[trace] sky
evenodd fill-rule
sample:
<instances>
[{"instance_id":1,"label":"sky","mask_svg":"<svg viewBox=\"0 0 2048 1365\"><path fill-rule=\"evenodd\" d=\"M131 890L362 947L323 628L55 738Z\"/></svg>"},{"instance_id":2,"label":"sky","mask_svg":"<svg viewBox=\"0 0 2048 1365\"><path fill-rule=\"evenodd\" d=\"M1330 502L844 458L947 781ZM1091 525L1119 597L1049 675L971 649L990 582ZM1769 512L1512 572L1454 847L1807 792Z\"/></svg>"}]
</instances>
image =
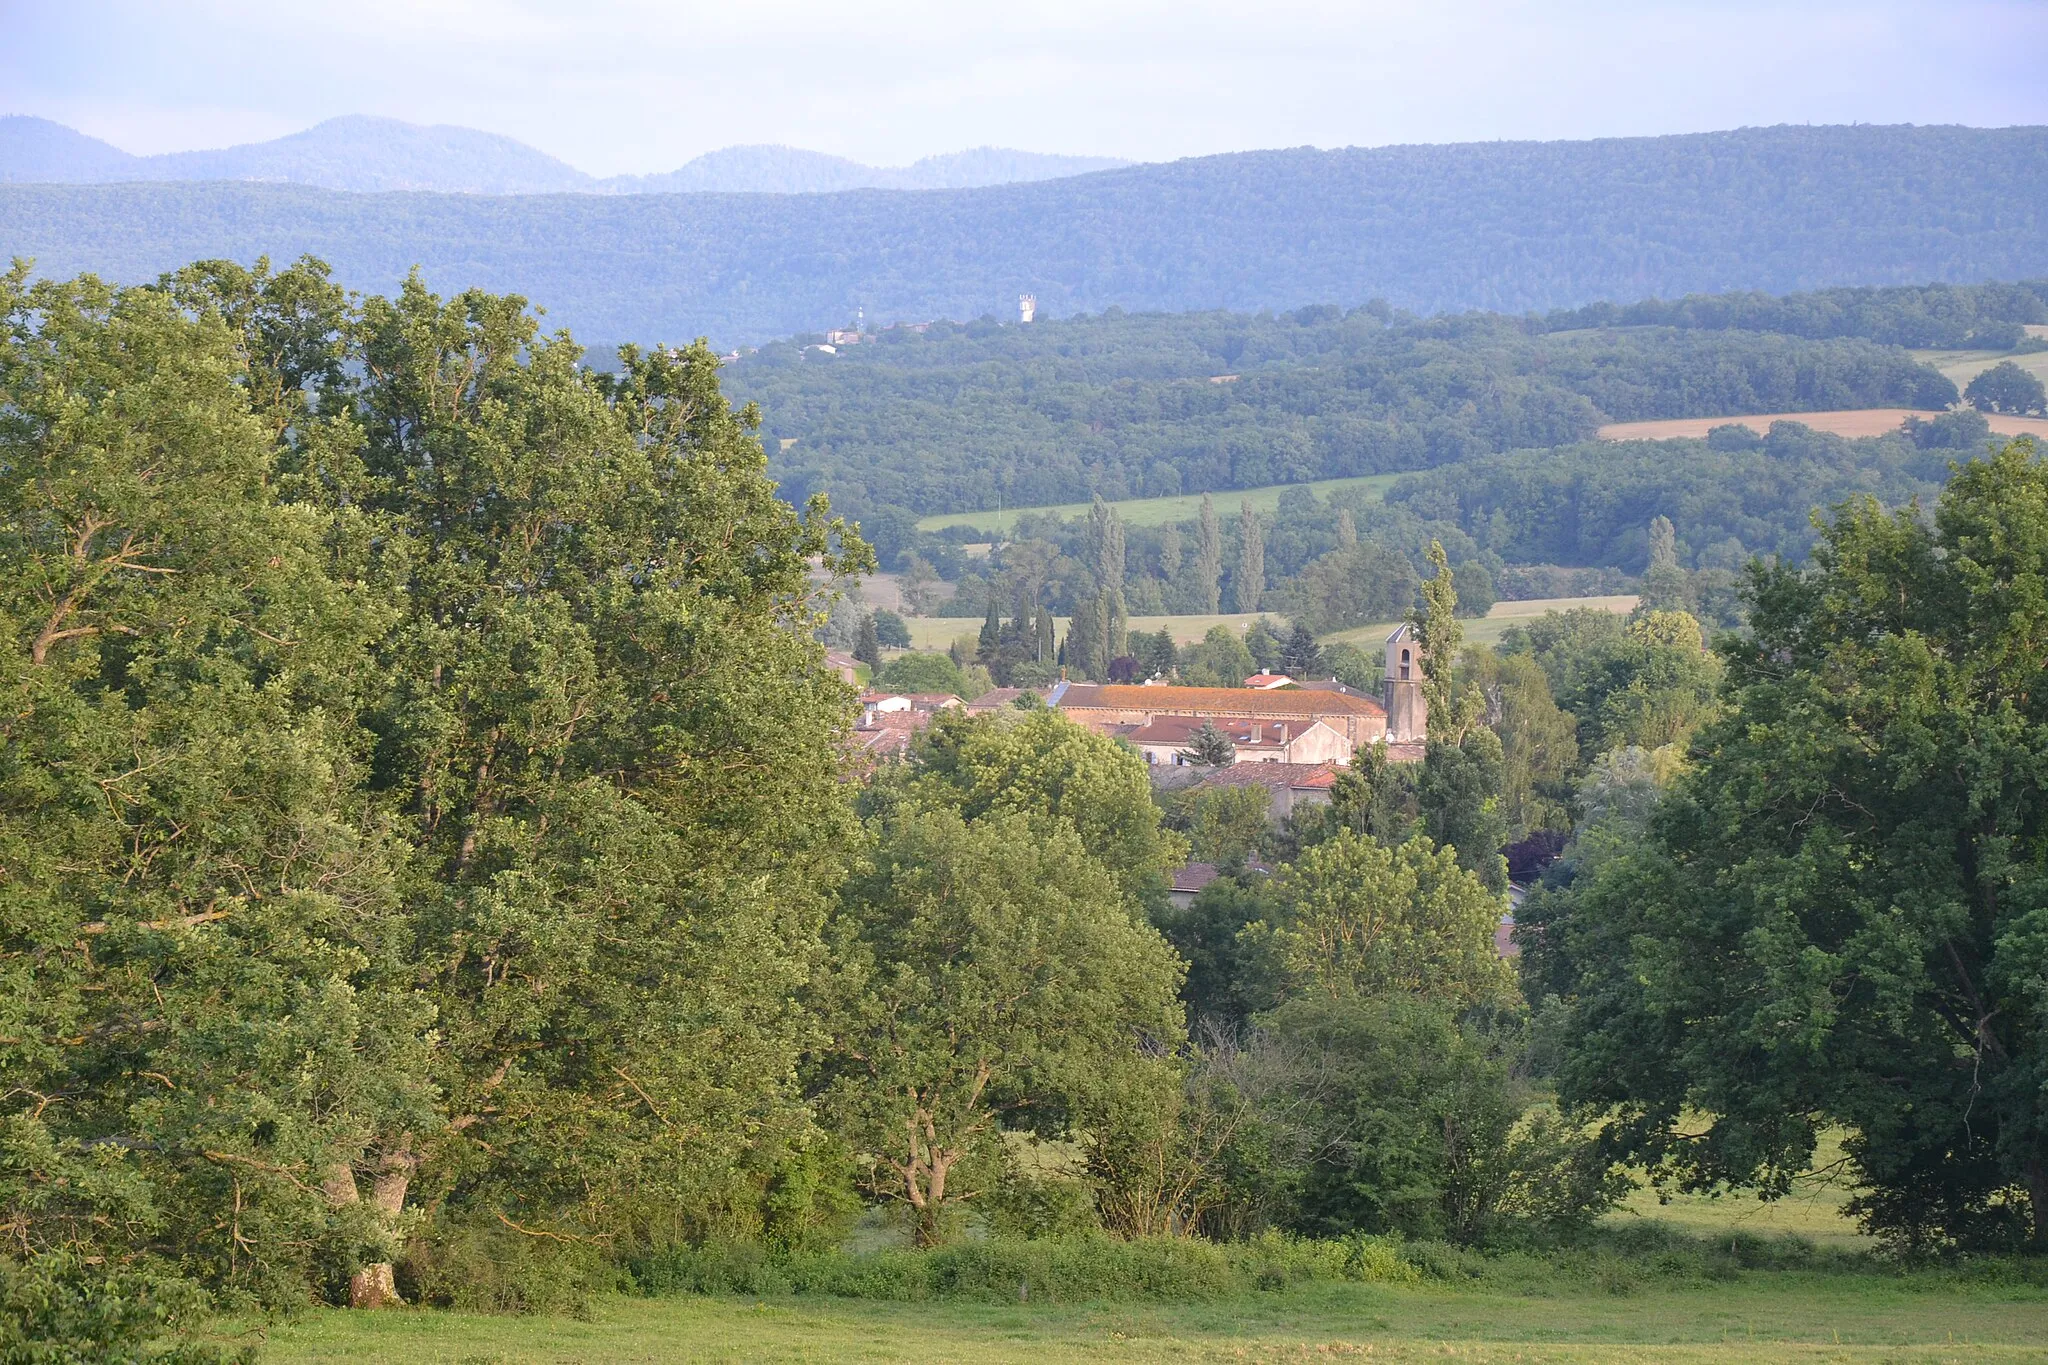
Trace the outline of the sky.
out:
<instances>
[{"instance_id":1,"label":"sky","mask_svg":"<svg viewBox=\"0 0 2048 1365\"><path fill-rule=\"evenodd\" d=\"M740 143L784 143L888 165L981 145L1151 160L1258 148L1658 134L1785 123L2048 123L2048 0L1774 0L1338 3L1322 0L1050 0L1001 5L958 0L718 0L319 0L0 0L0 112L50 117L138 154L211 147L281 136L333 116L361 113L502 132L597 175L665 172L708 150Z\"/></svg>"}]
</instances>

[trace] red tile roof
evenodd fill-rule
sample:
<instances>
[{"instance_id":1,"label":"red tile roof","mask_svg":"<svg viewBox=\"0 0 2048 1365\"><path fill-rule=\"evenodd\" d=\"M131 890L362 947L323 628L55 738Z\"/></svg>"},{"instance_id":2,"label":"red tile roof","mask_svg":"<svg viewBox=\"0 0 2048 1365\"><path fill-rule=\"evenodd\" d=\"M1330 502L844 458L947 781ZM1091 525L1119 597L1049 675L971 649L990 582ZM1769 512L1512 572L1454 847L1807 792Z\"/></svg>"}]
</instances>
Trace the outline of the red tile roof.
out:
<instances>
[{"instance_id":1,"label":"red tile roof","mask_svg":"<svg viewBox=\"0 0 2048 1365\"><path fill-rule=\"evenodd\" d=\"M1328 790L1335 781L1336 765L1275 762L1237 763L1219 768L1194 785L1198 789L1233 786L1263 786L1271 788L1285 787L1297 790Z\"/></svg>"},{"instance_id":2,"label":"red tile roof","mask_svg":"<svg viewBox=\"0 0 2048 1365\"><path fill-rule=\"evenodd\" d=\"M1167 686L1078 684L1067 687L1055 704L1062 709L1124 710L1150 713L1173 712L1257 717L1339 715L1385 716L1381 703L1368 697L1320 690L1227 688Z\"/></svg>"},{"instance_id":3,"label":"red tile roof","mask_svg":"<svg viewBox=\"0 0 2048 1365\"><path fill-rule=\"evenodd\" d=\"M1123 738L1135 744L1189 745L1205 724L1212 724L1240 747L1280 747L1301 735L1319 721L1311 720L1274 721L1247 717L1161 715L1142 725L1116 728Z\"/></svg>"}]
</instances>

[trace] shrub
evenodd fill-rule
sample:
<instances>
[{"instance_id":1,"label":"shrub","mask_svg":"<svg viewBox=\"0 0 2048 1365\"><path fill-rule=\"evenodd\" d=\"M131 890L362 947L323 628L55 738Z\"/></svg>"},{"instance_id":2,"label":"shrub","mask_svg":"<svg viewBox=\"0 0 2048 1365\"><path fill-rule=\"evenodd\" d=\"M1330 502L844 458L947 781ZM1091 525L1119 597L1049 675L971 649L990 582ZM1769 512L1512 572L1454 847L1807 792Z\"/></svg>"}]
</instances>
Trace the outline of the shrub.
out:
<instances>
[{"instance_id":1,"label":"shrub","mask_svg":"<svg viewBox=\"0 0 2048 1365\"><path fill-rule=\"evenodd\" d=\"M223 1365L229 1361L254 1361L253 1350L229 1351L179 1337L179 1331L207 1309L206 1294L189 1281L145 1271L107 1271L66 1255L52 1253L23 1263L0 1260L0 1365L98 1365L102 1362L120 1362L124 1365Z\"/></svg>"},{"instance_id":2,"label":"shrub","mask_svg":"<svg viewBox=\"0 0 2048 1365\"><path fill-rule=\"evenodd\" d=\"M409 1300L438 1307L484 1312L583 1315L591 1296L625 1287L629 1280L598 1245L526 1235L505 1227L444 1218L428 1225L409 1241L397 1267L399 1292Z\"/></svg>"}]
</instances>

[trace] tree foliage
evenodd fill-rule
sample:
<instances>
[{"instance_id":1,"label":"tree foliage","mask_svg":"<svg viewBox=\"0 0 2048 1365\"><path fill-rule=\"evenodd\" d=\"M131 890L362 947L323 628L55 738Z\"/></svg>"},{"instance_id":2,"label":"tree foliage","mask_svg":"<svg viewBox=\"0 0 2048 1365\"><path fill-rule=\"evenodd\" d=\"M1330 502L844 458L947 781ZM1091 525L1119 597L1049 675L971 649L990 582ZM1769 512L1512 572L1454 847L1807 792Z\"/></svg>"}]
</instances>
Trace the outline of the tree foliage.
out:
<instances>
[{"instance_id":1,"label":"tree foliage","mask_svg":"<svg viewBox=\"0 0 2048 1365\"><path fill-rule=\"evenodd\" d=\"M1469 1003L1497 996L1511 980L1493 950L1493 935L1501 913L1500 902L1475 876L1458 865L1455 849L1438 847L1425 835L1392 847L1346 829L1307 850L1274 878L1271 895L1280 908L1278 918L1262 933L1281 994L1345 996L1405 993Z\"/></svg>"},{"instance_id":2,"label":"tree foliage","mask_svg":"<svg viewBox=\"0 0 2048 1365\"><path fill-rule=\"evenodd\" d=\"M1842 1123L1864 1189L1855 1206L1872 1228L1908 1243L2040 1241L2048 1224L2048 1155L2041 1122L2043 932L2040 770L2044 577L2048 574L2048 474L2029 442L2013 443L1992 461L1962 467L1931 519L1852 502L1826 524L1813 567L1757 572L1753 640L1727 646L1730 713L1696 738L1697 765L1653 825L1651 846L1609 860L1542 930L1571 976L1578 1028L1564 1075L1567 1095L1614 1106L1616 1143L1692 1184L1723 1180L1778 1191L1809 1158L1821 1126Z\"/></svg>"},{"instance_id":3,"label":"tree foliage","mask_svg":"<svg viewBox=\"0 0 2048 1365\"><path fill-rule=\"evenodd\" d=\"M956 809L899 808L877 824L870 854L848 883L834 927L833 1034L822 1065L822 1104L863 1156L871 1189L908 1206L919 1245L942 1241L960 1205L987 1190L998 1166L999 1121L1063 1135L1076 1112L1102 1106L1122 1064L1147 1043L1168 1048L1180 1039L1179 962L1069 825L1049 830L1018 811L993 811L967 822Z\"/></svg>"},{"instance_id":4,"label":"tree foliage","mask_svg":"<svg viewBox=\"0 0 2048 1365\"><path fill-rule=\"evenodd\" d=\"M617 374L592 375L567 337L542 338L521 300L474 293L443 301L419 285L353 306L312 262L275 272L210 262L149 289L5 280L0 358L5 669L18 704L4 742L5 950L6 1206L28 1249L113 1257L158 1253L210 1281L301 1301L309 1288L370 1303L389 1296L406 1231L464 1225L600 1245L764 1226L767 1183L819 1136L789 1078L808 1024L796 995L817 964L823 915L850 824L834 775L849 696L820 666L812 566L851 573L871 561L817 503L801 513L776 497L749 414L723 402L708 350L627 352Z\"/></svg>"}]
</instances>

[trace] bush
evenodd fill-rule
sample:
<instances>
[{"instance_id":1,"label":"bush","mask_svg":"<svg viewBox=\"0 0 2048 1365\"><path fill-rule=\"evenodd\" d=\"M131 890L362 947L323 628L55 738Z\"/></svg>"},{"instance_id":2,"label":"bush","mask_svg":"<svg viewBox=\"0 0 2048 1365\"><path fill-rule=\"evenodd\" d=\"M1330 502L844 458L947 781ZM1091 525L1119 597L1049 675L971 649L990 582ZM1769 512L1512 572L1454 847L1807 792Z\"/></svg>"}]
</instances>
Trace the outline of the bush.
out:
<instances>
[{"instance_id":1,"label":"bush","mask_svg":"<svg viewBox=\"0 0 2048 1365\"><path fill-rule=\"evenodd\" d=\"M45 1255L24 1263L0 1261L0 1365L99 1365L106 1361L128 1365L222 1365L229 1361L254 1361L253 1350L229 1351L178 1337L179 1330L207 1310L206 1294L188 1280L145 1272L103 1270L66 1255Z\"/></svg>"},{"instance_id":2,"label":"bush","mask_svg":"<svg viewBox=\"0 0 2048 1365\"><path fill-rule=\"evenodd\" d=\"M1236 1245L1177 1238L1114 1240L1097 1235L1041 1240L995 1238L932 1250L799 1255L776 1262L752 1248L721 1246L672 1248L634 1262L633 1279L642 1293L810 1294L891 1301L961 1300L982 1302L1116 1300L1191 1302L1315 1282L1415 1283L1423 1277L1395 1240L1361 1237L1323 1242L1269 1235Z\"/></svg>"},{"instance_id":3,"label":"bush","mask_svg":"<svg viewBox=\"0 0 2048 1365\"><path fill-rule=\"evenodd\" d=\"M961 670L947 654L914 652L901 655L889 661L874 676L871 684L876 690L909 693L945 693L963 696L968 689Z\"/></svg>"},{"instance_id":4,"label":"bush","mask_svg":"<svg viewBox=\"0 0 2048 1365\"><path fill-rule=\"evenodd\" d=\"M592 1295L623 1289L631 1281L597 1245L525 1235L500 1225L443 1219L429 1225L409 1240L397 1268L399 1290L405 1299L433 1306L479 1312L583 1315Z\"/></svg>"}]
</instances>

